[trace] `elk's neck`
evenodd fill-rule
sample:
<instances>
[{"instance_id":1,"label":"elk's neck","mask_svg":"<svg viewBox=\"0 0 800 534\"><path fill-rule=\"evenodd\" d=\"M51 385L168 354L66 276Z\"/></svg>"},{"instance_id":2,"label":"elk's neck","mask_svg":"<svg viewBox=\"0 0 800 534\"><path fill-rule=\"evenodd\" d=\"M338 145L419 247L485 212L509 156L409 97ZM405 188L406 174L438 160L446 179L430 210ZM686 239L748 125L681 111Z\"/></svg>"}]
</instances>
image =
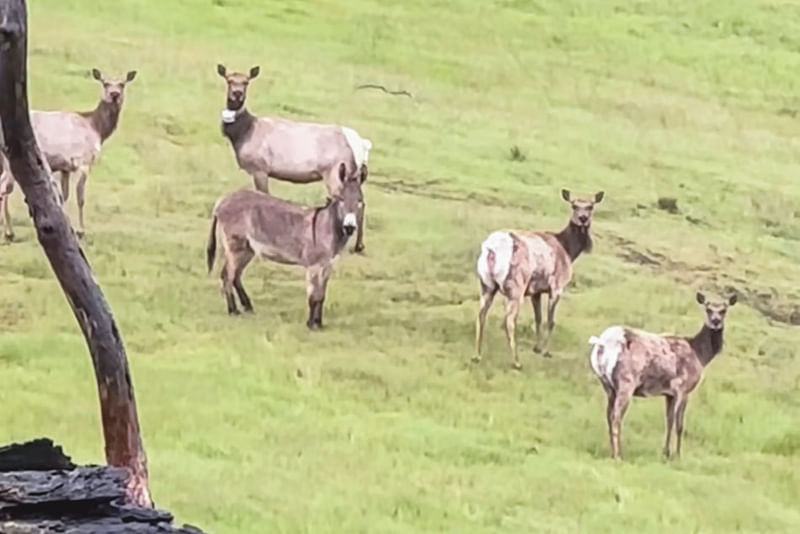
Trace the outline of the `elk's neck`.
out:
<instances>
[{"instance_id":1,"label":"elk's neck","mask_svg":"<svg viewBox=\"0 0 800 534\"><path fill-rule=\"evenodd\" d=\"M81 113L79 114L88 119L92 127L101 138L101 142L105 142L113 133L116 129L118 124L121 111L121 103L108 102L101 99L94 111Z\"/></svg>"},{"instance_id":2,"label":"elk's neck","mask_svg":"<svg viewBox=\"0 0 800 534\"><path fill-rule=\"evenodd\" d=\"M561 244L573 262L584 252L591 252L593 243L590 232L590 227L576 225L571 220L565 229L554 235Z\"/></svg>"},{"instance_id":3,"label":"elk's neck","mask_svg":"<svg viewBox=\"0 0 800 534\"><path fill-rule=\"evenodd\" d=\"M693 338L689 339L689 344L694 350L703 366L707 366L723 348L723 329L712 329L704 324L702 328Z\"/></svg>"},{"instance_id":4,"label":"elk's neck","mask_svg":"<svg viewBox=\"0 0 800 534\"><path fill-rule=\"evenodd\" d=\"M256 122L256 118L245 108L240 109L242 110L237 111L233 119L229 122L223 119L221 128L224 136L228 138L236 152L248 138Z\"/></svg>"}]
</instances>

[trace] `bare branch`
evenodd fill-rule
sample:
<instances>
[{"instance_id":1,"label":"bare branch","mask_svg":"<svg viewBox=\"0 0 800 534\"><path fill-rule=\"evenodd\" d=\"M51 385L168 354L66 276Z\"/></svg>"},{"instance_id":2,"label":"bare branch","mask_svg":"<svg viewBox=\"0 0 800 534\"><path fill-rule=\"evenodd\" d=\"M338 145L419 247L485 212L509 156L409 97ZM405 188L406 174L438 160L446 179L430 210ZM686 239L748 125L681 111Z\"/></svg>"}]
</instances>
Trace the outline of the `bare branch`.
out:
<instances>
[{"instance_id":1,"label":"bare branch","mask_svg":"<svg viewBox=\"0 0 800 534\"><path fill-rule=\"evenodd\" d=\"M141 506L151 506L146 457L141 438L133 386L123 343L110 309L50 184L50 176L34 136L30 120L27 87L27 9L25 0L0 0L0 96L0 117L11 171L24 194L41 245L81 328L91 355L97 381L105 443L106 460L112 466L128 468L132 473L128 487L128 499Z\"/></svg>"},{"instance_id":2,"label":"bare branch","mask_svg":"<svg viewBox=\"0 0 800 534\"><path fill-rule=\"evenodd\" d=\"M356 86L355 90L367 89L368 88L379 89L388 94L397 96L404 95L410 98L413 98L412 94L405 90L400 90L394 91L388 90L385 86L376 84L364 84Z\"/></svg>"}]
</instances>

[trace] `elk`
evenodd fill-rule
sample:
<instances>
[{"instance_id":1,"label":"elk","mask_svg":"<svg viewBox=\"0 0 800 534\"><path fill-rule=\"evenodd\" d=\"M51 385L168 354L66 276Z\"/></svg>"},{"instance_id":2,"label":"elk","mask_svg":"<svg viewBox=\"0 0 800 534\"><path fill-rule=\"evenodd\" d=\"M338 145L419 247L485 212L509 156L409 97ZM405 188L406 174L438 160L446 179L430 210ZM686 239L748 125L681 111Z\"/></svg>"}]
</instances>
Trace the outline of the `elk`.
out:
<instances>
[{"instance_id":1,"label":"elk","mask_svg":"<svg viewBox=\"0 0 800 534\"><path fill-rule=\"evenodd\" d=\"M572 199L570 192L565 189L561 191L563 200L571 204L572 212L571 217L566 227L558 233L515 230L502 230L493 232L481 245L481 252L477 262L477 270L480 281L480 306L476 324L476 354L472 361L479 362L486 318L495 296L499 291L506 299L505 330L514 368L521 369L515 337L516 320L523 300L526 296L530 296L535 317L536 341L534 351L549 357L549 346L555 324L555 312L561 296L572 277L573 269L572 265L583 252L590 252L592 248L591 225L595 205L603 200L604 192L600 191L591 199ZM543 294L548 294L548 317L547 332L543 340L541 334L542 311L541 304Z\"/></svg>"},{"instance_id":2,"label":"elk","mask_svg":"<svg viewBox=\"0 0 800 534\"><path fill-rule=\"evenodd\" d=\"M694 337L685 337L672 334L656 334L623 326L610 326L598 337L592 336L588 342L593 346L590 356L591 366L606 392L608 400L606 412L612 458L619 459L621 454L621 431L622 421L633 396L640 397L664 396L666 400L666 436L663 454L669 459L673 430L676 434L676 456L680 458L685 412L689 396L702 380L705 369L722 350L724 322L728 308L737 303L737 296L733 295L723 302L711 302L699 291L696 296L697 302L704 307L705 319L701 330Z\"/></svg>"},{"instance_id":3,"label":"elk","mask_svg":"<svg viewBox=\"0 0 800 534\"><path fill-rule=\"evenodd\" d=\"M102 146L117 128L124 99L126 85L135 79L136 71L129 71L123 81L106 79L97 68L91 70L93 78L102 84L102 96L94 110L85 112L59 111L31 111L31 121L38 144L52 173L58 173L60 177L60 198L65 203L69 196L69 183L71 174L77 173L76 196L79 213L79 227L76 233L80 238L85 234L84 215L85 189L90 169L98 159ZM6 225L6 237L10 230L8 213L7 198L13 188L11 183L8 194L3 195L3 208Z\"/></svg>"},{"instance_id":4,"label":"elk","mask_svg":"<svg viewBox=\"0 0 800 534\"><path fill-rule=\"evenodd\" d=\"M252 176L256 190L269 194L268 181L270 177L288 182L300 184L323 181L330 197L335 196L342 184L337 175L340 162L345 162L348 175L360 172L361 167L366 171L371 142L363 138L353 129L337 125L293 121L274 117L257 117L251 114L245 106L249 82L259 75L260 68L254 65L247 74L236 72L228 73L225 66L217 64L217 72L227 83L226 109L222 112L221 130L224 136L230 141L239 167ZM355 248L356 253L364 251L363 232L364 205L358 213L358 231Z\"/></svg>"},{"instance_id":5,"label":"elk","mask_svg":"<svg viewBox=\"0 0 800 534\"><path fill-rule=\"evenodd\" d=\"M9 207L9 202L10 196L13 192L15 183L7 157L4 151L4 142L2 136L2 131L0 131L0 209L2 212L4 231L4 237L7 242L13 241L15 236L13 230ZM54 194L59 205L63 204L63 199L60 194L59 187L56 183L45 159L42 163L50 179L50 184L53 195Z\"/></svg>"},{"instance_id":6,"label":"elk","mask_svg":"<svg viewBox=\"0 0 800 534\"><path fill-rule=\"evenodd\" d=\"M242 284L241 275L255 255L286 265L302 265L305 269L309 313L306 325L313 330L322 328L322 309L333 264L358 226L357 212L363 207L362 185L366 177L366 169L362 167L359 175L348 175L346 163L341 162L339 168L338 178L341 183L336 194L323 206L311 208L280 199L253 189L236 191L220 199L214 207L207 249L207 265L210 273L215 262L217 233L221 233L224 262L221 272L222 287L229 314L239 315L234 296L235 291L245 312L253 312L252 303Z\"/></svg>"}]
</instances>

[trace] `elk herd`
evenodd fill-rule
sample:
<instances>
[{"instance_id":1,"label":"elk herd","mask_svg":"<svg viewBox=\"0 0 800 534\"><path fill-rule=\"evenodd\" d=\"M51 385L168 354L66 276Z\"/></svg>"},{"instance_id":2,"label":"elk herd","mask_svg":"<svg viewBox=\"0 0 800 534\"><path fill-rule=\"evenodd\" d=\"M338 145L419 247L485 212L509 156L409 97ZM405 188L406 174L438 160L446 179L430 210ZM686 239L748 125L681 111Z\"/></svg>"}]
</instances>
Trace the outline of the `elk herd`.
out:
<instances>
[{"instance_id":1,"label":"elk herd","mask_svg":"<svg viewBox=\"0 0 800 534\"><path fill-rule=\"evenodd\" d=\"M243 311L252 312L254 307L242 283L242 273L255 256L284 264L301 266L305 269L308 306L307 327L314 330L322 328L322 310L333 265L351 238L356 233L355 252L363 252L365 203L362 188L368 177L368 157L373 144L349 127L251 115L246 106L249 83L259 75L259 67L252 67L247 74L229 71L221 64L216 69L227 85L226 106L221 115L221 134L230 142L238 167L252 177L253 188L235 191L220 198L213 207L207 246L207 266L210 273L217 259L217 241L221 241L221 287L229 314L240 314L237 299ZM696 335L657 334L621 325L608 326L599 336L589 336L589 363L607 396L606 416L612 458L621 457L621 424L632 397L664 396L665 402L666 435L663 455L670 457L673 432L676 438L675 454L680 455L688 396L698 387L706 367L722 349L724 322L728 308L737 302L735 294L720 302L711 302L699 291L695 297L704 310L704 323ZM495 230L481 243L476 266L480 291L473 362L480 363L486 318L497 293L505 298L504 327L513 368L522 369L515 332L518 315L526 297L530 297L535 323L536 343L533 350L548 358L557 307L573 275L574 262L584 253L592 250L591 226L595 209L605 196L603 190L588 198L576 198L567 190L561 190L561 197L572 211L566 225L561 231ZM31 111L31 121L54 192L62 205L69 199L70 178L76 174L75 194L78 211L77 237L85 236L84 207L87 180L104 144L117 129L128 84L136 78L136 71L129 71L123 80L108 79L94 68L91 76L102 85L101 98L92 112ZM300 184L322 181L328 196L325 205L310 207L281 199L269 194L269 178ZM14 238L8 202L15 183L4 152L0 156L0 196L6 241ZM542 333L542 300L547 296L547 325Z\"/></svg>"}]
</instances>

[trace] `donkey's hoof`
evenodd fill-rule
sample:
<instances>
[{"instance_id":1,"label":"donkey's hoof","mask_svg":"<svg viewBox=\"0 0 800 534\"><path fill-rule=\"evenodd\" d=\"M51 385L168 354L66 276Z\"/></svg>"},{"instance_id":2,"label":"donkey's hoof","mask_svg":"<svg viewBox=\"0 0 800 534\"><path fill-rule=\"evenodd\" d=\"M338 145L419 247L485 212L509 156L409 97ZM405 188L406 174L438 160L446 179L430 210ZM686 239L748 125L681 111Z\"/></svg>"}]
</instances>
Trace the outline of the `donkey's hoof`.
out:
<instances>
[{"instance_id":1,"label":"donkey's hoof","mask_svg":"<svg viewBox=\"0 0 800 534\"><path fill-rule=\"evenodd\" d=\"M552 358L552 353L549 352L549 351L542 353L542 357L549 359Z\"/></svg>"},{"instance_id":2,"label":"donkey's hoof","mask_svg":"<svg viewBox=\"0 0 800 534\"><path fill-rule=\"evenodd\" d=\"M307 322L307 326L310 330L314 331L318 331L322 329L322 325L321 322L312 321L308 321L310 322Z\"/></svg>"},{"instance_id":3,"label":"donkey's hoof","mask_svg":"<svg viewBox=\"0 0 800 534\"><path fill-rule=\"evenodd\" d=\"M512 362L512 366L511 364L513 370L520 371L522 370L522 364L519 362Z\"/></svg>"},{"instance_id":4,"label":"donkey's hoof","mask_svg":"<svg viewBox=\"0 0 800 534\"><path fill-rule=\"evenodd\" d=\"M252 314L254 313L254 309L251 307L244 307L243 309L244 313L248 314Z\"/></svg>"},{"instance_id":5,"label":"donkey's hoof","mask_svg":"<svg viewBox=\"0 0 800 534\"><path fill-rule=\"evenodd\" d=\"M542 351L541 347L537 346L539 345L534 345L533 350L535 353L540 354Z\"/></svg>"},{"instance_id":6,"label":"donkey's hoof","mask_svg":"<svg viewBox=\"0 0 800 534\"><path fill-rule=\"evenodd\" d=\"M81 240L85 238L85 231L83 230L77 230L75 231L77 238Z\"/></svg>"},{"instance_id":7,"label":"donkey's hoof","mask_svg":"<svg viewBox=\"0 0 800 534\"><path fill-rule=\"evenodd\" d=\"M4 238L7 243L10 243L14 241L15 237L16 236L12 233L9 233L4 235Z\"/></svg>"},{"instance_id":8,"label":"donkey's hoof","mask_svg":"<svg viewBox=\"0 0 800 534\"><path fill-rule=\"evenodd\" d=\"M241 312L237 309L230 309L229 308L228 313L230 316L237 316L241 315Z\"/></svg>"},{"instance_id":9,"label":"donkey's hoof","mask_svg":"<svg viewBox=\"0 0 800 534\"><path fill-rule=\"evenodd\" d=\"M365 245L363 244L358 244L353 248L353 252L357 254L363 254L365 250Z\"/></svg>"},{"instance_id":10,"label":"donkey's hoof","mask_svg":"<svg viewBox=\"0 0 800 534\"><path fill-rule=\"evenodd\" d=\"M475 364L476 364L480 363L482 358L481 357L476 355L471 358L471 362Z\"/></svg>"}]
</instances>

